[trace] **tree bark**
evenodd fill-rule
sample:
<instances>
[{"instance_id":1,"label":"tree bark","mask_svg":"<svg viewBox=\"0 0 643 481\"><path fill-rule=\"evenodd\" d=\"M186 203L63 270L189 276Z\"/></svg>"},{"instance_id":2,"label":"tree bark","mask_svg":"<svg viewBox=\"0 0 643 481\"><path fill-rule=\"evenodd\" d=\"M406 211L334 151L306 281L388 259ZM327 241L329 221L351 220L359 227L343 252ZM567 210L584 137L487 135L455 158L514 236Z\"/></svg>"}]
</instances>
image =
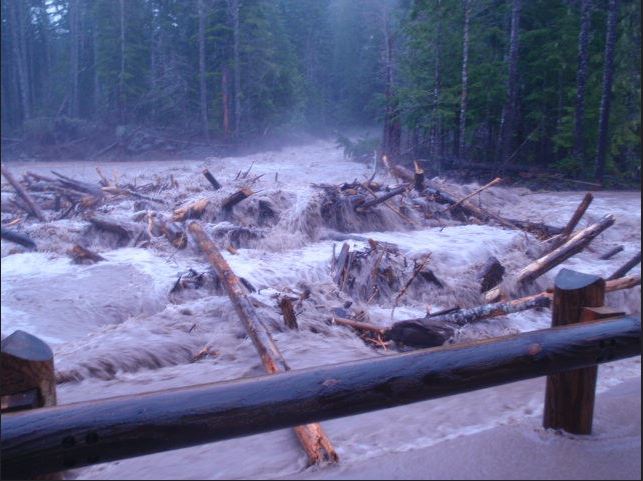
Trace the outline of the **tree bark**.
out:
<instances>
[{"instance_id":1,"label":"tree bark","mask_svg":"<svg viewBox=\"0 0 643 481\"><path fill-rule=\"evenodd\" d=\"M574 140L573 149L573 156L579 163L583 161L584 142L583 129L583 122L585 114L585 95L589 64L589 36L591 21L592 0L582 0L581 7L581 26L579 34L578 47L578 57L577 84L575 112Z\"/></svg>"},{"instance_id":2,"label":"tree bark","mask_svg":"<svg viewBox=\"0 0 643 481\"><path fill-rule=\"evenodd\" d=\"M228 0L229 7L232 21L233 35L233 52L234 74L234 136L238 139L240 134L241 118L241 90L240 57L239 49L240 45L240 0Z\"/></svg>"},{"instance_id":3,"label":"tree bark","mask_svg":"<svg viewBox=\"0 0 643 481\"><path fill-rule=\"evenodd\" d=\"M289 371L289 367L264 324L260 319L241 285L240 281L216 247L198 223L193 222L188 225L189 231L195 239L201 249L206 255L208 260L219 276L240 320L243 324L256 349L259 354L265 369L270 374ZM326 459L338 462L338 457L332 445L319 424L308 424L294 428L297 435L312 464L318 463Z\"/></svg>"},{"instance_id":4,"label":"tree bark","mask_svg":"<svg viewBox=\"0 0 643 481\"><path fill-rule=\"evenodd\" d=\"M606 39L604 58L603 79L602 93L599 112L599 133L595 171L596 181L603 183L606 158L608 146L608 129L611 101L611 95L614 70L614 62L617 28L617 19L619 4L619 0L608 0L608 9Z\"/></svg>"}]
</instances>

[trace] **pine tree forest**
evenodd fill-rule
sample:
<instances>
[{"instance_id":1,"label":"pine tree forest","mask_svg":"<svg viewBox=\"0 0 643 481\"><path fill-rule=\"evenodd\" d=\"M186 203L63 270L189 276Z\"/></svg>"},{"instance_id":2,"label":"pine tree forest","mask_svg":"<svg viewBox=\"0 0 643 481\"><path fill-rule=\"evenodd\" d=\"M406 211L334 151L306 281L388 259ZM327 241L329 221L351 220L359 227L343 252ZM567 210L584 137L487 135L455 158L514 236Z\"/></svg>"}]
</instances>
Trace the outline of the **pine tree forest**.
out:
<instances>
[{"instance_id":1,"label":"pine tree forest","mask_svg":"<svg viewBox=\"0 0 643 481\"><path fill-rule=\"evenodd\" d=\"M480 164L500 169L535 168L615 186L640 179L640 37L641 3L634 0L2 0L2 152L24 142L51 150L77 142L97 150L137 129L146 128L206 145L230 146L294 130L322 134L362 127L377 130L380 151L398 159L426 159L447 165Z\"/></svg>"}]
</instances>

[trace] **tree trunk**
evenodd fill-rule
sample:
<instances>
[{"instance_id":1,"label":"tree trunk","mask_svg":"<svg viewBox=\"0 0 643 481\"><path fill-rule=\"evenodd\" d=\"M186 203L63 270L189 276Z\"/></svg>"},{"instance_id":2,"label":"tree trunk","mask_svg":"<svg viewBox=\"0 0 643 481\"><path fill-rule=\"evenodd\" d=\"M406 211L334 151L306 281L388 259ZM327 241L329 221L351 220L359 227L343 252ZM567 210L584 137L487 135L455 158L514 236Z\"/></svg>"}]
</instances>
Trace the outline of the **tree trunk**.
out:
<instances>
[{"instance_id":1,"label":"tree trunk","mask_svg":"<svg viewBox=\"0 0 643 481\"><path fill-rule=\"evenodd\" d=\"M118 87L118 99L120 118L121 123L125 123L125 44L125 0L120 0L119 4L120 6L119 12L120 14L120 67Z\"/></svg>"},{"instance_id":2,"label":"tree trunk","mask_svg":"<svg viewBox=\"0 0 643 481\"><path fill-rule=\"evenodd\" d=\"M463 43L462 76L462 86L460 106L459 135L458 156L462 159L465 153L465 132L466 122L467 100L468 78L468 59L469 37L469 28L471 9L471 0L464 0L464 20Z\"/></svg>"},{"instance_id":3,"label":"tree trunk","mask_svg":"<svg viewBox=\"0 0 643 481\"><path fill-rule=\"evenodd\" d=\"M15 0L9 2L9 9L11 29L10 27L12 52L17 72L18 88L20 95L22 114L22 121L27 120L31 118L31 106L29 98L29 82L27 68L26 53L23 48L25 43L21 41L24 32L22 32L21 16L19 10L22 6L22 2Z\"/></svg>"},{"instance_id":4,"label":"tree trunk","mask_svg":"<svg viewBox=\"0 0 643 481\"><path fill-rule=\"evenodd\" d=\"M80 41L79 0L70 0L69 5L70 46L70 82L69 105L69 113L70 117L75 118L79 115L78 107L79 103L78 82L79 78L79 49Z\"/></svg>"},{"instance_id":5,"label":"tree trunk","mask_svg":"<svg viewBox=\"0 0 643 481\"><path fill-rule=\"evenodd\" d=\"M582 0L581 9L581 26L579 35L578 54L577 87L576 97L575 118L573 156L577 161L582 162L583 158L584 143L583 130L583 123L585 111L585 94L589 62L589 34L591 23L591 18L592 0Z\"/></svg>"},{"instance_id":6,"label":"tree trunk","mask_svg":"<svg viewBox=\"0 0 643 481\"><path fill-rule=\"evenodd\" d=\"M206 13L205 13L203 0L198 0L198 32L199 54L199 70L200 92L200 101L201 119L203 134L206 139L209 139L207 108L206 81L205 52L205 27Z\"/></svg>"},{"instance_id":7,"label":"tree trunk","mask_svg":"<svg viewBox=\"0 0 643 481\"><path fill-rule=\"evenodd\" d=\"M240 9L239 4L240 0L228 0L233 26L233 52L234 74L234 132L235 138L238 138L240 133L241 117L241 87L240 64L239 46L240 40L240 23L239 19Z\"/></svg>"},{"instance_id":8,"label":"tree trunk","mask_svg":"<svg viewBox=\"0 0 643 481\"><path fill-rule=\"evenodd\" d=\"M433 113L434 121L430 152L433 157L442 156L441 141L442 130L441 127L441 118L439 108L441 91L441 67L440 63L441 49L442 23L440 16L441 0L437 0L437 12L438 17L437 21L435 45L435 55L434 72Z\"/></svg>"},{"instance_id":9,"label":"tree trunk","mask_svg":"<svg viewBox=\"0 0 643 481\"><path fill-rule=\"evenodd\" d=\"M209 262L218 274L239 318L243 324L259 355L266 371L270 374L289 371L289 367L264 324L259 318L243 288L239 280L213 243L197 222L191 222L188 227L190 232L207 257ZM312 464L320 462L326 458L333 461L338 461L338 457L330 441L326 436L319 424L307 424L294 428L297 435Z\"/></svg>"},{"instance_id":10,"label":"tree trunk","mask_svg":"<svg viewBox=\"0 0 643 481\"><path fill-rule=\"evenodd\" d=\"M606 157L608 145L608 128L611 100L611 94L614 70L614 59L616 39L617 20L619 0L608 0L608 10L606 40L604 59L603 80L603 84L599 115L599 137L598 141L595 176L597 181L601 183L603 182Z\"/></svg>"},{"instance_id":11,"label":"tree trunk","mask_svg":"<svg viewBox=\"0 0 643 481\"><path fill-rule=\"evenodd\" d=\"M508 81L507 88L507 99L503 111L503 116L501 124L501 159L503 164L508 162L514 144L513 140L515 131L515 113L517 98L518 66L519 28L521 9L521 0L512 0L512 14L509 50Z\"/></svg>"},{"instance_id":12,"label":"tree trunk","mask_svg":"<svg viewBox=\"0 0 643 481\"><path fill-rule=\"evenodd\" d=\"M223 114L223 124L224 138L228 140L230 133L230 126L229 89L229 70L227 66L223 67L221 82Z\"/></svg>"}]
</instances>

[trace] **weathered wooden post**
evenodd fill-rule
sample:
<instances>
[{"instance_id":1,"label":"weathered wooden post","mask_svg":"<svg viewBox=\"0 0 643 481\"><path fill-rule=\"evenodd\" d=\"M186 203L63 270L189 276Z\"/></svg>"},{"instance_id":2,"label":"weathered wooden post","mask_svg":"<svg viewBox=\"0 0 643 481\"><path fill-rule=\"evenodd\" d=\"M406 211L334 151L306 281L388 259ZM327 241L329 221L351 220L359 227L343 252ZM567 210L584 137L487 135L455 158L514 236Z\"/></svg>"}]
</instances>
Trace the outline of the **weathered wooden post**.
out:
<instances>
[{"instance_id":1,"label":"weathered wooden post","mask_svg":"<svg viewBox=\"0 0 643 481\"><path fill-rule=\"evenodd\" d=\"M56 383L53 362L53 352L47 344L38 338L21 330L17 330L1 342L1 372L0 393L2 397L2 412L52 406L56 406Z\"/></svg>"},{"instance_id":2,"label":"weathered wooden post","mask_svg":"<svg viewBox=\"0 0 643 481\"><path fill-rule=\"evenodd\" d=\"M597 372L596 366L551 375L547 377L543 424L545 428L561 429L574 434L591 434ZM603 306L605 291L605 280L597 276L582 273L567 269L562 269L555 278L552 308L552 327L581 322L597 318L587 314L586 308L594 308Z\"/></svg>"},{"instance_id":3,"label":"weathered wooden post","mask_svg":"<svg viewBox=\"0 0 643 481\"><path fill-rule=\"evenodd\" d=\"M0 365L0 385L1 413L52 406L57 405L56 394L56 383L52 351L48 345L40 339L21 330L17 330L1 342ZM58 480L65 479L62 471L38 475L32 478L39 480Z\"/></svg>"}]
</instances>

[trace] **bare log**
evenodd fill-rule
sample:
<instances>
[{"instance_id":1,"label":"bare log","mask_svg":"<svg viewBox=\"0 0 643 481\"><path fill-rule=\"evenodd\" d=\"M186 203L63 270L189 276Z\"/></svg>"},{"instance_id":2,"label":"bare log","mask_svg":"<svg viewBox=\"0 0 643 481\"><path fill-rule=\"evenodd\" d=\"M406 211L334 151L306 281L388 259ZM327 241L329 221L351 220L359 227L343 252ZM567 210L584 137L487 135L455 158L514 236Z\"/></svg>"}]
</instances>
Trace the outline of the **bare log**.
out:
<instances>
[{"instance_id":1,"label":"bare log","mask_svg":"<svg viewBox=\"0 0 643 481\"><path fill-rule=\"evenodd\" d=\"M477 194L492 186L496 185L502 181L501 177L497 177L485 185L474 191L455 203L449 206L444 210L447 211L458 206L463 202L467 200Z\"/></svg>"},{"instance_id":2,"label":"bare log","mask_svg":"<svg viewBox=\"0 0 643 481\"><path fill-rule=\"evenodd\" d=\"M172 220L178 222L188 219L200 218L204 213L206 208L209 204L209 199L205 198L202 198L181 207L175 210L172 217Z\"/></svg>"},{"instance_id":3,"label":"bare log","mask_svg":"<svg viewBox=\"0 0 643 481\"><path fill-rule=\"evenodd\" d=\"M641 262L641 251L639 251L634 257L629 260L623 265L616 270L608 279L609 280L616 279L622 277L634 267Z\"/></svg>"},{"instance_id":4,"label":"bare log","mask_svg":"<svg viewBox=\"0 0 643 481\"><path fill-rule=\"evenodd\" d=\"M46 218L41 210L31 197L17 180L13 176L10 171L6 168L4 164L0 164L1 174L5 177L14 188L20 197L24 200L28 207L29 211L35 215L41 222L46 222Z\"/></svg>"},{"instance_id":5,"label":"bare log","mask_svg":"<svg viewBox=\"0 0 643 481\"><path fill-rule=\"evenodd\" d=\"M98 198L102 198L103 194L101 188L91 184L73 179L58 173L54 171L50 171L59 178L58 182L71 189L74 190L92 195Z\"/></svg>"},{"instance_id":6,"label":"bare log","mask_svg":"<svg viewBox=\"0 0 643 481\"><path fill-rule=\"evenodd\" d=\"M621 245L618 246L608 251L599 257L600 260L607 260L609 259L618 253L624 250L624 247Z\"/></svg>"},{"instance_id":7,"label":"bare log","mask_svg":"<svg viewBox=\"0 0 643 481\"><path fill-rule=\"evenodd\" d=\"M373 207L397 195L401 194L405 192L407 187L403 185L397 187L382 195L374 199L365 202L356 207L356 211L361 212L371 207Z\"/></svg>"},{"instance_id":8,"label":"bare log","mask_svg":"<svg viewBox=\"0 0 643 481\"><path fill-rule=\"evenodd\" d=\"M222 203L222 210L230 210L237 204L250 196L254 193L250 188L245 187L234 193L225 199Z\"/></svg>"},{"instance_id":9,"label":"bare log","mask_svg":"<svg viewBox=\"0 0 643 481\"><path fill-rule=\"evenodd\" d=\"M207 168L203 170L203 174L214 189L215 190L217 190L221 188L220 184L214 177Z\"/></svg>"},{"instance_id":10,"label":"bare log","mask_svg":"<svg viewBox=\"0 0 643 481\"><path fill-rule=\"evenodd\" d=\"M574 229L586 211L593 199L593 194L587 192L567 224L563 229L561 233L548 241L547 252L552 251L567 241L572 234Z\"/></svg>"},{"instance_id":11,"label":"bare log","mask_svg":"<svg viewBox=\"0 0 643 481\"><path fill-rule=\"evenodd\" d=\"M584 249L602 232L609 227L614 224L615 220L612 215L607 215L598 222L578 232L562 245L553 251L531 263L520 271L517 277L516 282L523 285L534 280L540 276ZM497 287L485 293L485 299L489 302L495 302L500 298L501 292Z\"/></svg>"},{"instance_id":12,"label":"bare log","mask_svg":"<svg viewBox=\"0 0 643 481\"><path fill-rule=\"evenodd\" d=\"M637 275L633 276L625 276L620 278L614 279L608 279L606 282L606 292L610 292L634 287L641 284L641 277Z\"/></svg>"},{"instance_id":13,"label":"bare log","mask_svg":"<svg viewBox=\"0 0 643 481\"><path fill-rule=\"evenodd\" d=\"M78 245L74 245L69 251L69 254L76 263L94 263L99 262L105 260L102 256L82 246Z\"/></svg>"},{"instance_id":14,"label":"bare log","mask_svg":"<svg viewBox=\"0 0 643 481\"><path fill-rule=\"evenodd\" d=\"M1 238L21 245L27 248L32 249L36 249L37 247L34 241L27 236L21 233L1 227L0 228L0 236Z\"/></svg>"},{"instance_id":15,"label":"bare log","mask_svg":"<svg viewBox=\"0 0 643 481\"><path fill-rule=\"evenodd\" d=\"M270 374L288 371L289 367L265 326L261 321L244 290L239 279L234 273L215 245L197 222L191 222L188 227L189 231L207 257L210 263L217 273L235 308L237 314L259 354L265 369ZM324 460L338 461L338 455L319 424L308 424L294 428L296 433L311 463L318 463Z\"/></svg>"},{"instance_id":16,"label":"bare log","mask_svg":"<svg viewBox=\"0 0 643 481\"><path fill-rule=\"evenodd\" d=\"M91 224L98 229L116 234L120 238L125 241L129 241L133 236L132 232L121 224L111 219L106 218L102 217L93 217L88 219Z\"/></svg>"}]
</instances>

